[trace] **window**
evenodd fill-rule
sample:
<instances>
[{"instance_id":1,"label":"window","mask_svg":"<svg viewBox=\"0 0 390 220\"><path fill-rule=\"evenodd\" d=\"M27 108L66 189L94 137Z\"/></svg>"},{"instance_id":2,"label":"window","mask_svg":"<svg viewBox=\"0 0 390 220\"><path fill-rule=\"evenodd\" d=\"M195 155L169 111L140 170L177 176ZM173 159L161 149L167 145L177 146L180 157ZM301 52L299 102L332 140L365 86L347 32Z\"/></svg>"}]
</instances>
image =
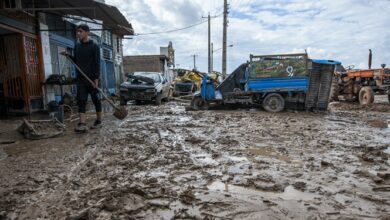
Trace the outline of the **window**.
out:
<instances>
[{"instance_id":1,"label":"window","mask_svg":"<svg viewBox=\"0 0 390 220\"><path fill-rule=\"evenodd\" d=\"M103 30L102 33L102 41L103 43L111 46L112 44L112 37L111 32L107 31L108 30Z\"/></svg>"},{"instance_id":2,"label":"window","mask_svg":"<svg viewBox=\"0 0 390 220\"><path fill-rule=\"evenodd\" d=\"M64 75L67 77L72 77L72 67L69 60L64 56L60 55L60 53L66 50L70 51L66 48L55 44L50 44L51 57L52 71L53 74L57 74Z\"/></svg>"}]
</instances>

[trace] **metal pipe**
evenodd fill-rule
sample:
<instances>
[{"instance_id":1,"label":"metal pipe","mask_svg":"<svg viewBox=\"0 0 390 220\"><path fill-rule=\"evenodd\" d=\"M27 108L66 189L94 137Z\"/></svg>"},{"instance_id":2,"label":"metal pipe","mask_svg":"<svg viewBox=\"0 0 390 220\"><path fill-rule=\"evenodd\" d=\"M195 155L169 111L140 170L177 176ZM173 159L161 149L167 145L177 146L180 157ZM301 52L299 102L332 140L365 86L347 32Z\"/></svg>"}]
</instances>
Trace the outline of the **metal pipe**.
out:
<instances>
[{"instance_id":1,"label":"metal pipe","mask_svg":"<svg viewBox=\"0 0 390 220\"><path fill-rule=\"evenodd\" d=\"M371 69L372 63L372 51L373 50L369 49L369 53L368 64L368 69Z\"/></svg>"}]
</instances>

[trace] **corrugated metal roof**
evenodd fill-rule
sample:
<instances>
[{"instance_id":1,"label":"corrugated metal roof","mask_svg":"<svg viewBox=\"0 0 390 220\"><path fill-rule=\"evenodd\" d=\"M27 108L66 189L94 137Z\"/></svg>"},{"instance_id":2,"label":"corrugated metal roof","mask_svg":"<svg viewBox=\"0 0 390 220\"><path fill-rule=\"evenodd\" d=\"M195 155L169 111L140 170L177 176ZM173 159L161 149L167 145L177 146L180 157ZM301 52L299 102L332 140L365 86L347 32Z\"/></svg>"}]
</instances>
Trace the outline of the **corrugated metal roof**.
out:
<instances>
[{"instance_id":1,"label":"corrugated metal roof","mask_svg":"<svg viewBox=\"0 0 390 220\"><path fill-rule=\"evenodd\" d=\"M102 3L91 0L43 0L37 1L27 0L23 0L23 5L29 8L33 8L37 11L42 10L43 12L47 11L58 14L63 15L75 15L103 21L103 26L107 28L112 29L114 33L121 35L134 35L134 31L131 24L127 20L124 16L116 7L112 6Z\"/></svg>"}]
</instances>

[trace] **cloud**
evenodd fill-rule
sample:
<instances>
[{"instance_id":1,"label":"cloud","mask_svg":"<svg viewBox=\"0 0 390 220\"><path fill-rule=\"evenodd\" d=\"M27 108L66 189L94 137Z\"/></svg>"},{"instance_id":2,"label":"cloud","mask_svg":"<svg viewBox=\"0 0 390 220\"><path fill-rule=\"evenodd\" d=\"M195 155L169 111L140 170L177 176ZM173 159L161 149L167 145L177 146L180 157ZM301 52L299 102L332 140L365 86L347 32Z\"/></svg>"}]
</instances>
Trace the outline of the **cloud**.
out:
<instances>
[{"instance_id":1,"label":"cloud","mask_svg":"<svg viewBox=\"0 0 390 220\"><path fill-rule=\"evenodd\" d=\"M385 0L346 0L330 1L320 0L316 1L302 0L229 0L230 8L228 34L228 45L233 44L233 48L228 48L228 73L249 58L249 54L266 54L300 52L307 50L311 58L340 60L346 65L353 64L361 68L367 67L368 48L373 50L373 67L379 67L381 63L390 63L390 31L387 27L390 22L388 14L390 10L390 2ZM108 0L106 2L119 8L132 24L136 33L144 33L169 30L186 26L199 22L210 11L212 15L221 15L223 0L174 0L170 1L156 0L134 0L130 1ZM176 62L183 68L192 68L193 62L191 55L197 54L197 65L201 71L207 71L207 23L183 31L158 35L135 36L132 40L125 41L125 55L146 54L159 54L159 46L165 46L172 40L176 55ZM212 20L212 41L215 49L221 48L222 42L222 20L221 16ZM214 66L216 70L221 71L221 50L214 52Z\"/></svg>"}]
</instances>

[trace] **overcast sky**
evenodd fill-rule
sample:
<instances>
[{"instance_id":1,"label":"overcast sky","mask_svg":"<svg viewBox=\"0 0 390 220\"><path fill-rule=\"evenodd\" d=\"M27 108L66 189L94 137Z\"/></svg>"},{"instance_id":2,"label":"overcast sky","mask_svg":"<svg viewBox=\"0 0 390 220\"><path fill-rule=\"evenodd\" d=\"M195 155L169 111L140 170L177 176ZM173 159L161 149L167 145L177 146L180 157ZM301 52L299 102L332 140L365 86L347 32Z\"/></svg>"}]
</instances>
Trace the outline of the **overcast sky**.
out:
<instances>
[{"instance_id":1,"label":"overcast sky","mask_svg":"<svg viewBox=\"0 0 390 220\"><path fill-rule=\"evenodd\" d=\"M344 66L353 64L360 68L367 68L368 49L373 49L373 67L378 68L381 63L387 63L390 67L390 0L319 0L315 1L307 0L228 0L230 7L228 35L228 45L233 44L232 48L228 48L227 58L228 74L240 64L249 59L249 54L302 53L306 50L311 58L340 60ZM213 15L219 16L211 21L212 41L216 50L222 47L222 24L223 0L133 0L129 1L115 0L106 0L106 4L117 6L133 26L136 34L166 31L192 25L203 21L202 16L207 16L209 12ZM193 68L193 59L191 55L196 54L196 63L199 70L207 72L207 22L186 30L166 34L134 36L132 40L124 40L124 55L136 55L159 54L159 46L167 46L171 40L175 51L176 64L180 68ZM221 50L217 50L214 54L214 69L221 72Z\"/></svg>"}]
</instances>

